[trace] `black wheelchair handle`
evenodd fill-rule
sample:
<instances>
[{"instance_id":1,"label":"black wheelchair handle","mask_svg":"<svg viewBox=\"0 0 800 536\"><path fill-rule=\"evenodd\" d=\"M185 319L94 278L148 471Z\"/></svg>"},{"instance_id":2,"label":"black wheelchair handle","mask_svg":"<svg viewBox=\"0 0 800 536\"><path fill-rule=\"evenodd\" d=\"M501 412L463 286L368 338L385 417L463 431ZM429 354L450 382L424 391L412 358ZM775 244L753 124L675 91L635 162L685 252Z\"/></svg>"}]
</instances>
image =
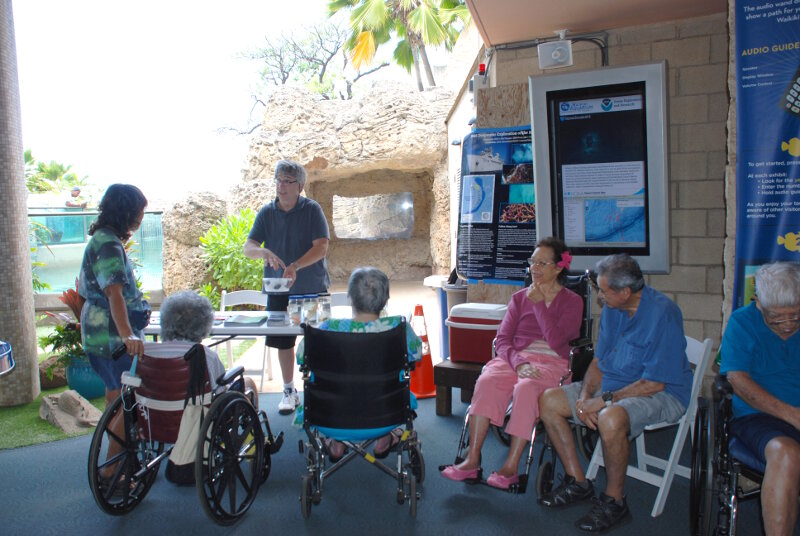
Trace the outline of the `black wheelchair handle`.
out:
<instances>
[{"instance_id":1,"label":"black wheelchair handle","mask_svg":"<svg viewBox=\"0 0 800 536\"><path fill-rule=\"evenodd\" d=\"M111 356L113 360L117 360L124 355L125 355L126 351L126 347L124 344L120 344L112 353Z\"/></svg>"}]
</instances>

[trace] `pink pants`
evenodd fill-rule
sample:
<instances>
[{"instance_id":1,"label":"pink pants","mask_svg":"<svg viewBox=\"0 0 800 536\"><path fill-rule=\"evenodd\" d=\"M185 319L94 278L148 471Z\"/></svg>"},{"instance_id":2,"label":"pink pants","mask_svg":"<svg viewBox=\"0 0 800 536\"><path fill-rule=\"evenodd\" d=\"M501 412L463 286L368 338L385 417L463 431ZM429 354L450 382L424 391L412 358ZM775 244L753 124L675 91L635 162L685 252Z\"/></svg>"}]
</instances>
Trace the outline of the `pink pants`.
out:
<instances>
[{"instance_id":1,"label":"pink pants","mask_svg":"<svg viewBox=\"0 0 800 536\"><path fill-rule=\"evenodd\" d=\"M488 362L477 381L469 413L473 415L487 417L492 424L502 427L509 402L513 401L510 418L505 430L508 434L528 440L539 417L538 398L545 390L559 385L559 381L568 371L568 360L554 356L530 353L526 361L541 372L541 378L520 378L507 361L497 357ZM569 383L569 379L564 382Z\"/></svg>"}]
</instances>

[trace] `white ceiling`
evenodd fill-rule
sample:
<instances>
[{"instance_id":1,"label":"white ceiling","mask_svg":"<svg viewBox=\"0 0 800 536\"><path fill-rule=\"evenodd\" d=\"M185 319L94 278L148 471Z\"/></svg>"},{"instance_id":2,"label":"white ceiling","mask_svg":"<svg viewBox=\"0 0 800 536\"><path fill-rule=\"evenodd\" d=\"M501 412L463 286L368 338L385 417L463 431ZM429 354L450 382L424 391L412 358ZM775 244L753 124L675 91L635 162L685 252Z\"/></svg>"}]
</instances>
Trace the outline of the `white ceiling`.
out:
<instances>
[{"instance_id":1,"label":"white ceiling","mask_svg":"<svg viewBox=\"0 0 800 536\"><path fill-rule=\"evenodd\" d=\"M555 38L555 30L568 29L567 36L576 34L589 33L616 28L643 25L719 13L727 10L727 0L465 0L471 14L486 47L543 38Z\"/></svg>"}]
</instances>

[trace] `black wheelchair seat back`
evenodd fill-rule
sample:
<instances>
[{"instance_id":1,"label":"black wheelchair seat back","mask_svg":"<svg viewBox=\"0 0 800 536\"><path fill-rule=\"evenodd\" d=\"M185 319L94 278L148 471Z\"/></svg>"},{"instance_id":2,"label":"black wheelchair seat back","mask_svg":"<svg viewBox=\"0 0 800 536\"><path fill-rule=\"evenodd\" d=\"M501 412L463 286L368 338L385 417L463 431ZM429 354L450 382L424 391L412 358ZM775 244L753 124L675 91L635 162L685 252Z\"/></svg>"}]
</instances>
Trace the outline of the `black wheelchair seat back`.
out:
<instances>
[{"instance_id":1,"label":"black wheelchair seat back","mask_svg":"<svg viewBox=\"0 0 800 536\"><path fill-rule=\"evenodd\" d=\"M304 419L308 424L325 427L349 429L368 429L385 427L407 422L411 414L407 372L410 368L406 346L406 327L404 322L388 331L377 333L352 333L321 330L304 325L305 341L304 367L310 374L305 386L304 401Z\"/></svg>"}]
</instances>

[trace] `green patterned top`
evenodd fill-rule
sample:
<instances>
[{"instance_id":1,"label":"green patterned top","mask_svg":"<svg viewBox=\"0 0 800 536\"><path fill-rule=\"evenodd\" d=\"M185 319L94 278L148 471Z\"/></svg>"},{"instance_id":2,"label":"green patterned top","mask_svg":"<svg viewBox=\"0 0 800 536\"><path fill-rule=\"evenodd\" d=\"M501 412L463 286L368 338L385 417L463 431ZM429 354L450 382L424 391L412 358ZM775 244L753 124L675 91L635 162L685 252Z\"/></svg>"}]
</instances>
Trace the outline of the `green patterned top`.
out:
<instances>
[{"instance_id":1,"label":"green patterned top","mask_svg":"<svg viewBox=\"0 0 800 536\"><path fill-rule=\"evenodd\" d=\"M86 299L81 315L81 327L84 350L90 355L110 359L112 351L123 343L110 316L110 306L104 291L109 285L122 284L122 292L128 311L143 311L148 307L141 292L137 287L132 265L128 259L121 241L112 230L105 228L97 229L88 243L84 253L78 284L79 294ZM144 335L139 331L139 337Z\"/></svg>"}]
</instances>

